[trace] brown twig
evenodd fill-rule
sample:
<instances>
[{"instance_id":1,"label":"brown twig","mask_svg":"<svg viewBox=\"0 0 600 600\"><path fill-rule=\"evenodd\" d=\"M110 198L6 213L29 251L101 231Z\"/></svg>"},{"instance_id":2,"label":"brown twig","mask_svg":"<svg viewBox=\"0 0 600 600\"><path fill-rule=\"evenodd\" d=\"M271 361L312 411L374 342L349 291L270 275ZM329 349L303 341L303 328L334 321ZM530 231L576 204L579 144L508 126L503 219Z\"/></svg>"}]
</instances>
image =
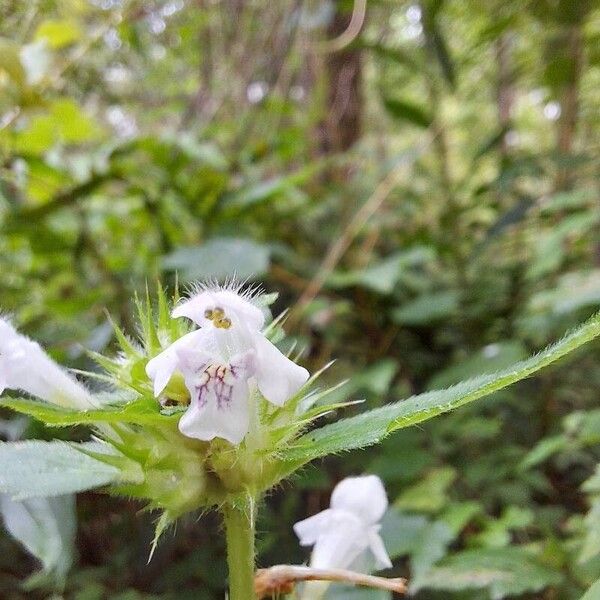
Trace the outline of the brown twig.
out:
<instances>
[{"instance_id":1,"label":"brown twig","mask_svg":"<svg viewBox=\"0 0 600 600\"><path fill-rule=\"evenodd\" d=\"M367 0L355 0L354 3L351 19L346 30L342 32L339 36L332 40L327 40L316 45L317 52L326 53L341 51L352 43L359 35L364 23L367 9Z\"/></svg>"},{"instance_id":2,"label":"brown twig","mask_svg":"<svg viewBox=\"0 0 600 600\"><path fill-rule=\"evenodd\" d=\"M293 591L296 583L306 581L322 581L339 582L385 590L403 594L407 592L406 580L402 578L386 578L363 574L343 569L317 569L303 566L285 565L277 565L266 569L258 569L255 578L255 592L259 599L284 593L288 594Z\"/></svg>"}]
</instances>

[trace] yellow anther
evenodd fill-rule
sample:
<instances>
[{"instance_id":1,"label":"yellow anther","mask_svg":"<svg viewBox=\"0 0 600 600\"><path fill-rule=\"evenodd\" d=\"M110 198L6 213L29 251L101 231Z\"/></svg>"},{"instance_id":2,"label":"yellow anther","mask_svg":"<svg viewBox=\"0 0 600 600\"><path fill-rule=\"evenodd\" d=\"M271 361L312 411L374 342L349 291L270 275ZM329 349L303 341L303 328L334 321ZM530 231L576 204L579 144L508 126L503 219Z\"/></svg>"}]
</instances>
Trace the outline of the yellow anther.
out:
<instances>
[{"instance_id":1,"label":"yellow anther","mask_svg":"<svg viewBox=\"0 0 600 600\"><path fill-rule=\"evenodd\" d=\"M225 317L214 321L214 325L218 328L229 329L231 326L231 321L229 318Z\"/></svg>"},{"instance_id":2,"label":"yellow anther","mask_svg":"<svg viewBox=\"0 0 600 600\"><path fill-rule=\"evenodd\" d=\"M204 317L212 321L214 326L218 328L226 329L230 328L232 324L230 319L225 316L225 311L220 307L216 307L211 309L206 309L204 313Z\"/></svg>"}]
</instances>

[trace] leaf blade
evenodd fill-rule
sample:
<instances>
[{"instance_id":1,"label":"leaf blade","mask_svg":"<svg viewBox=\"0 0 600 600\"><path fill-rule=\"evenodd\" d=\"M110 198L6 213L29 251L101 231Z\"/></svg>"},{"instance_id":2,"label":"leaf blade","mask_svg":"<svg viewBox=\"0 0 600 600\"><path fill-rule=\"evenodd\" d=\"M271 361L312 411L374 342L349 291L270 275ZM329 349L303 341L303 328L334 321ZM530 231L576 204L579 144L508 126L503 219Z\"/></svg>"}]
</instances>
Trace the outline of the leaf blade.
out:
<instances>
[{"instance_id":1,"label":"leaf blade","mask_svg":"<svg viewBox=\"0 0 600 600\"><path fill-rule=\"evenodd\" d=\"M332 423L303 435L292 445L282 452L281 457L284 462L294 462L300 465L329 454L363 447L375 444L395 430L419 423L478 399L528 377L600 335L600 313L590 318L587 322L560 340L533 356L496 373L482 375L459 383L446 389L427 392L362 414Z\"/></svg>"},{"instance_id":2,"label":"leaf blade","mask_svg":"<svg viewBox=\"0 0 600 600\"><path fill-rule=\"evenodd\" d=\"M0 406L25 414L43 422L47 425L59 427L74 425L103 423L127 423L141 425L163 424L167 422L175 422L180 415L175 413L167 415L160 412L160 406L156 401L143 398L119 405L112 405L102 408L80 411L62 407L34 399L18 398L8 398L0 399Z\"/></svg>"},{"instance_id":3,"label":"leaf blade","mask_svg":"<svg viewBox=\"0 0 600 600\"><path fill-rule=\"evenodd\" d=\"M94 450L105 454L113 450L105 444L93 442L80 444L57 441L31 441L0 443L0 493L5 493L14 499L20 500L29 498L52 497L78 492L107 485L121 479L121 470L92 458L78 449Z\"/></svg>"}]
</instances>

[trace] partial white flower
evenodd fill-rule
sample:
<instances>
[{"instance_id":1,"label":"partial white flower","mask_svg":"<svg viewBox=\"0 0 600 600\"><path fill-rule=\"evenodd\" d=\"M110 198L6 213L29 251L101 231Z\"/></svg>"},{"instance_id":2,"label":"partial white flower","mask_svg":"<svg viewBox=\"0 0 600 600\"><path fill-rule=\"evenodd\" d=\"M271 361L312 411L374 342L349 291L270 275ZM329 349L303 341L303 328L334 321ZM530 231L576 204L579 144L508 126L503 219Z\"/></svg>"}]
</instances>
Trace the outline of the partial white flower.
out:
<instances>
[{"instance_id":1,"label":"partial white flower","mask_svg":"<svg viewBox=\"0 0 600 600\"><path fill-rule=\"evenodd\" d=\"M331 497L330 508L295 524L294 530L302 546L313 546L310 562L310 567L326 569L337 568L346 569L356 567L357 560L366 552L370 552L375 559L376 569L389 568L392 564L379 534L380 526L379 522L387 509L388 502L385 490L379 477L372 475L357 477L351 477L343 480L335 487Z\"/></svg>"},{"instance_id":2,"label":"partial white flower","mask_svg":"<svg viewBox=\"0 0 600 600\"><path fill-rule=\"evenodd\" d=\"M73 377L64 369L52 360L36 342L17 332L7 320L0 318L0 394L6 389L20 390L42 399L62 406L81 409L88 409L94 406L93 399L87 390Z\"/></svg>"},{"instance_id":3,"label":"partial white flower","mask_svg":"<svg viewBox=\"0 0 600 600\"><path fill-rule=\"evenodd\" d=\"M173 310L173 317L188 317L198 325L199 329L184 336L147 363L146 372L153 381L155 396L160 395L175 372L182 373L191 398L190 406L180 421L179 428L185 436L208 441L220 436L234 444L240 443L248 431L250 416L249 400L255 387L271 403L281 406L298 391L308 378L308 372L282 354L263 334L264 316L260 308L253 304L250 297L231 288L202 289L202 290Z\"/></svg>"},{"instance_id":4,"label":"partial white flower","mask_svg":"<svg viewBox=\"0 0 600 600\"><path fill-rule=\"evenodd\" d=\"M160 354L148 362L146 366L146 373L153 382L154 395L158 397L167 385L172 376L179 368L180 359L177 351L184 348L194 348L196 340L200 331L194 331L183 336L172 344Z\"/></svg>"}]
</instances>

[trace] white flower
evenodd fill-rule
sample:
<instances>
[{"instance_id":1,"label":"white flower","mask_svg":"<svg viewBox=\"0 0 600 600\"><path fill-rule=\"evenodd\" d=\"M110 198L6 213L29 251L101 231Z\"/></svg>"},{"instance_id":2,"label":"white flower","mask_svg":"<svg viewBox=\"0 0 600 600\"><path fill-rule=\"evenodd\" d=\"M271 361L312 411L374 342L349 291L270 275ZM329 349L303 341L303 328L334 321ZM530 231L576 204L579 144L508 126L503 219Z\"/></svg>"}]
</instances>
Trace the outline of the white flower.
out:
<instances>
[{"instance_id":1,"label":"white flower","mask_svg":"<svg viewBox=\"0 0 600 600\"><path fill-rule=\"evenodd\" d=\"M73 377L51 359L37 343L16 331L9 322L4 319L0 318L0 394L6 389L21 390L39 398L62 406L81 409L89 409L95 405L88 391Z\"/></svg>"},{"instance_id":2,"label":"white flower","mask_svg":"<svg viewBox=\"0 0 600 600\"><path fill-rule=\"evenodd\" d=\"M330 508L295 524L294 530L302 546L314 546L309 565L314 568L327 569L335 568L346 569L353 567L366 550L374 556L377 569L388 568L392 565L379 533L380 527L379 523L387 508L388 502L385 490L379 477L372 475L357 477L343 479L334 489L331 497Z\"/></svg>"},{"instance_id":3,"label":"white flower","mask_svg":"<svg viewBox=\"0 0 600 600\"><path fill-rule=\"evenodd\" d=\"M179 429L186 436L207 441L220 436L234 444L240 443L248 431L250 418L249 400L253 389L257 388L264 397L274 405L281 406L298 391L308 378L308 372L283 355L261 332L264 322L263 312L251 302L251 297L231 288L202 289L202 290L173 311L173 317L187 317L199 325L199 329L184 336L147 363L146 372L153 381L155 396L160 395L176 371L182 373L191 398L190 406L179 422Z\"/></svg>"}]
</instances>

